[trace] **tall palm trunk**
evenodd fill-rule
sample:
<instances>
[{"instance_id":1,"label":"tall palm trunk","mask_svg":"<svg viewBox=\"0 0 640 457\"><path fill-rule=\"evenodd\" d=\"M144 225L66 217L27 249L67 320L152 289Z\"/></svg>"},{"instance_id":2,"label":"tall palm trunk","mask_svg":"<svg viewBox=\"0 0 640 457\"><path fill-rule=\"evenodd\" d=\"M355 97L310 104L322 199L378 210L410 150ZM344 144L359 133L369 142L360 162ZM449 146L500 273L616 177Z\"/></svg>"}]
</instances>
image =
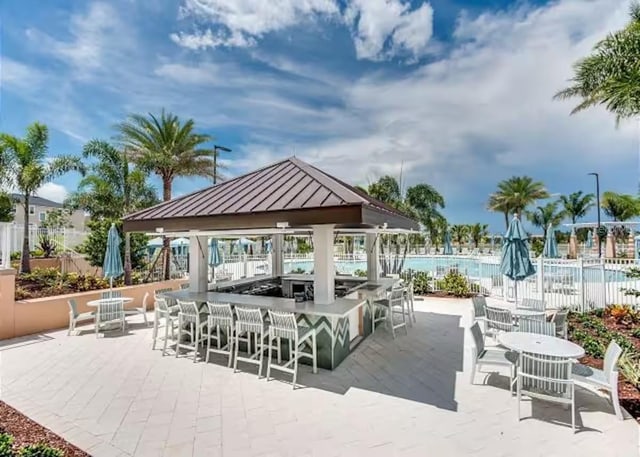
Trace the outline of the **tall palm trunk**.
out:
<instances>
[{"instance_id":1,"label":"tall palm trunk","mask_svg":"<svg viewBox=\"0 0 640 457\"><path fill-rule=\"evenodd\" d=\"M24 193L24 215L23 240L20 271L22 273L31 273L30 264L30 257L29 234L29 197L28 193Z\"/></svg>"},{"instance_id":2,"label":"tall palm trunk","mask_svg":"<svg viewBox=\"0 0 640 457\"><path fill-rule=\"evenodd\" d=\"M509 212L507 211L504 212L505 222L505 228L508 230L510 220L509 219Z\"/></svg>"},{"instance_id":3,"label":"tall palm trunk","mask_svg":"<svg viewBox=\"0 0 640 457\"><path fill-rule=\"evenodd\" d=\"M131 246L130 233L126 231L125 235L125 239L124 262L124 279L125 285L131 285L132 281L132 273L131 250Z\"/></svg>"},{"instance_id":4,"label":"tall palm trunk","mask_svg":"<svg viewBox=\"0 0 640 457\"><path fill-rule=\"evenodd\" d=\"M165 237L163 239L163 249L164 253L163 260L164 280L170 280L170 259L171 253L170 242L169 238ZM163 177L163 200L167 201L171 200L172 186L172 179L168 177Z\"/></svg>"}]
</instances>

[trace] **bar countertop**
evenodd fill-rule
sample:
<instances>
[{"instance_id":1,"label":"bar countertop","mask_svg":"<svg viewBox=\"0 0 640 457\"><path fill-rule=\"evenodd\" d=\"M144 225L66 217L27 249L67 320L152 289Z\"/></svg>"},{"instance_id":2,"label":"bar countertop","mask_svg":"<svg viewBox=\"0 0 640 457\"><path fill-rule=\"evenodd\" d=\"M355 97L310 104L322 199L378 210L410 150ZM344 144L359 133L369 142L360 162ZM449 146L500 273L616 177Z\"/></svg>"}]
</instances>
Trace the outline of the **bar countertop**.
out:
<instances>
[{"instance_id":1,"label":"bar countertop","mask_svg":"<svg viewBox=\"0 0 640 457\"><path fill-rule=\"evenodd\" d=\"M287 298L215 292L192 292L188 290L182 290L165 293L171 298L201 302L209 301L221 303L228 303L236 305L242 305L264 309L270 309L275 311L290 312L301 314L341 318L346 316L355 309L365 304L366 299L336 298L334 302L330 304L317 304L312 301L297 302L293 299Z\"/></svg>"}]
</instances>

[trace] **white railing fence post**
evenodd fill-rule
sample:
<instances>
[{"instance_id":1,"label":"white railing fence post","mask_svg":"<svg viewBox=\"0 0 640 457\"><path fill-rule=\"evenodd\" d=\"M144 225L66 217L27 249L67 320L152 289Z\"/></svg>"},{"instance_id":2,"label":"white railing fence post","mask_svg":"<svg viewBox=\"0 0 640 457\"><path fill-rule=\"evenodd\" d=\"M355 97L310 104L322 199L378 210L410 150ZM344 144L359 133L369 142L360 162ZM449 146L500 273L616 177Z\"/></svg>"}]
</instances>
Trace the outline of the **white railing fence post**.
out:
<instances>
[{"instance_id":1,"label":"white railing fence post","mask_svg":"<svg viewBox=\"0 0 640 457\"><path fill-rule=\"evenodd\" d=\"M580 309L583 313L585 309L585 291L584 268L584 261L582 257L578 257L578 282L580 301Z\"/></svg>"},{"instance_id":2,"label":"white railing fence post","mask_svg":"<svg viewBox=\"0 0 640 457\"><path fill-rule=\"evenodd\" d=\"M545 298L545 293L544 286L545 288L544 275L544 260L542 256L538 257L537 274L537 285L539 292L540 296L540 300L544 302Z\"/></svg>"},{"instance_id":3,"label":"white railing fence post","mask_svg":"<svg viewBox=\"0 0 640 457\"><path fill-rule=\"evenodd\" d=\"M601 258L600 263L600 272L601 306L599 307L605 308L607 304L606 299L607 301L607 293L606 288L607 290L606 277L606 271L605 260Z\"/></svg>"}]
</instances>

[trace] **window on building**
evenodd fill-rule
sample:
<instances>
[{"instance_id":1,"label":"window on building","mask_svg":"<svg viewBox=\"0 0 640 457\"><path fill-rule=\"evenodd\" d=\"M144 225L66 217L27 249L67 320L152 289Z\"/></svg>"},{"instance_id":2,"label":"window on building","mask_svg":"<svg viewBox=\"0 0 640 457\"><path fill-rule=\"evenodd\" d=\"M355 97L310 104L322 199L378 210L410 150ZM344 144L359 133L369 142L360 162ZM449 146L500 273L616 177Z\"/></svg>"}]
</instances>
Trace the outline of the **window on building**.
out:
<instances>
[{"instance_id":1,"label":"window on building","mask_svg":"<svg viewBox=\"0 0 640 457\"><path fill-rule=\"evenodd\" d=\"M46 219L46 212L40 212L39 215L39 220L40 222L44 222Z\"/></svg>"},{"instance_id":2,"label":"window on building","mask_svg":"<svg viewBox=\"0 0 640 457\"><path fill-rule=\"evenodd\" d=\"M33 205L29 205L29 214L31 215L35 215L35 206Z\"/></svg>"}]
</instances>

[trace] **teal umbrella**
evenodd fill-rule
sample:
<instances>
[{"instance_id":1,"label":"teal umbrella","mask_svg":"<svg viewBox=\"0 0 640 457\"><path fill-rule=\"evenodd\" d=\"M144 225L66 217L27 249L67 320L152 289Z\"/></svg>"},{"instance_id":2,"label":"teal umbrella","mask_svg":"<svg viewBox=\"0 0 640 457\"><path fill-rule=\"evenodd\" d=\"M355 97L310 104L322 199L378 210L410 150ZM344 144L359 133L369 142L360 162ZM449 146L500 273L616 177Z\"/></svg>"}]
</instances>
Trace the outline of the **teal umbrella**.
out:
<instances>
[{"instance_id":1,"label":"teal umbrella","mask_svg":"<svg viewBox=\"0 0 640 457\"><path fill-rule=\"evenodd\" d=\"M547 235L545 241L542 255L546 258L559 258L560 256L558 252L558 247L556 238L556 234L551 224L549 224L547 231Z\"/></svg>"},{"instance_id":2,"label":"teal umbrella","mask_svg":"<svg viewBox=\"0 0 640 457\"><path fill-rule=\"evenodd\" d=\"M104 277L110 279L110 288L113 289L113 279L123 275L124 272L120 250L120 245L121 241L114 223L112 224L108 233L107 244L103 266Z\"/></svg>"},{"instance_id":3,"label":"teal umbrella","mask_svg":"<svg viewBox=\"0 0 640 457\"><path fill-rule=\"evenodd\" d=\"M215 267L219 266L222 262L220 250L218 244L218 240L214 238L211 238L209 246L209 265Z\"/></svg>"},{"instance_id":4,"label":"teal umbrella","mask_svg":"<svg viewBox=\"0 0 640 457\"><path fill-rule=\"evenodd\" d=\"M446 255L452 255L453 251L451 243L451 235L449 231L448 230L445 232L444 239L443 254Z\"/></svg>"},{"instance_id":5,"label":"teal umbrella","mask_svg":"<svg viewBox=\"0 0 640 457\"><path fill-rule=\"evenodd\" d=\"M593 236L593 230L589 230L588 232L586 241L585 246L588 250L589 249L593 248L593 241L594 243Z\"/></svg>"},{"instance_id":6,"label":"teal umbrella","mask_svg":"<svg viewBox=\"0 0 640 457\"><path fill-rule=\"evenodd\" d=\"M509 226L504 238L500 268L500 272L515 282L514 289L515 299L517 304L517 282L525 279L530 276L535 274L535 269L530 259L528 246L527 245L528 236L524 230L520 221L516 215Z\"/></svg>"}]
</instances>

